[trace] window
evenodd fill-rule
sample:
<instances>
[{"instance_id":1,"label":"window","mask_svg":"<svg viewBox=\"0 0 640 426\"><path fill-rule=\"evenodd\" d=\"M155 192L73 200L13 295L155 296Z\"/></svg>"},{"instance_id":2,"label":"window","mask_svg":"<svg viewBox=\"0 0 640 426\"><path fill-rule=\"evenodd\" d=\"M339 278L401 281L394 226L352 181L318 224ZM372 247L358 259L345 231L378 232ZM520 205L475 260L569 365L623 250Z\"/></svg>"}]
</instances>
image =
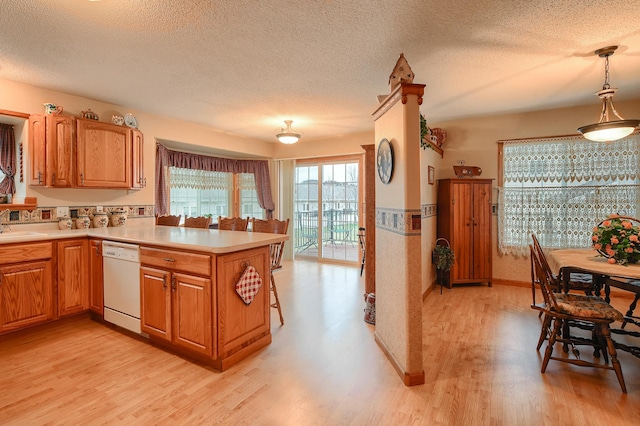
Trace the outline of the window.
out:
<instances>
[{"instance_id":1,"label":"window","mask_svg":"<svg viewBox=\"0 0 640 426\"><path fill-rule=\"evenodd\" d=\"M215 222L218 216L234 216L263 218L264 214L258 203L254 175L242 173L234 176L232 173L218 172L169 167L170 193L170 213L174 215L191 216L200 216L211 215ZM239 198L239 203L233 201ZM239 193L239 197L234 196ZM239 208L234 207L239 204Z\"/></svg>"},{"instance_id":2,"label":"window","mask_svg":"<svg viewBox=\"0 0 640 426\"><path fill-rule=\"evenodd\" d=\"M534 140L504 141L501 146L502 164L502 180L499 195L499 216L498 243L500 252L504 254L527 254L532 232L536 234L543 246L555 248L589 247L592 228L611 213L638 217L640 196L639 165L640 135L635 134L618 141L606 143L590 142L579 136L549 138Z\"/></svg>"},{"instance_id":3,"label":"window","mask_svg":"<svg viewBox=\"0 0 640 426\"><path fill-rule=\"evenodd\" d=\"M257 197L255 178L253 174L249 173L241 173L237 175L238 177L238 185L239 196L240 214L236 216L245 217L253 217L263 219L264 217L264 211L260 206Z\"/></svg>"}]
</instances>

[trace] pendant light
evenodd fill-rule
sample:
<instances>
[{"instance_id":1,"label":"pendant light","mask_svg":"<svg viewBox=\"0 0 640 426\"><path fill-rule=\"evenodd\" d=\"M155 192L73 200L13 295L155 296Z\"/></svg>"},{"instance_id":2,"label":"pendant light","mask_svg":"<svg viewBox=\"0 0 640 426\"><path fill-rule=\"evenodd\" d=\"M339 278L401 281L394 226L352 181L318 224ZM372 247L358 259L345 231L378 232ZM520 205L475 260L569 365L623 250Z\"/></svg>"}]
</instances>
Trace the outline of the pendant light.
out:
<instances>
[{"instance_id":1,"label":"pendant light","mask_svg":"<svg viewBox=\"0 0 640 426\"><path fill-rule=\"evenodd\" d=\"M281 130L283 131L275 136L281 143L288 144L293 144L297 142L300 138L301 134L294 132L291 128L292 120L285 120L286 128Z\"/></svg>"},{"instance_id":2,"label":"pendant light","mask_svg":"<svg viewBox=\"0 0 640 426\"><path fill-rule=\"evenodd\" d=\"M634 131L640 122L640 120L634 119L623 119L618 113L613 105L612 99L617 89L610 87L609 80L609 57L614 53L618 46L609 46L595 51L595 54L605 59L605 81L602 90L595 93L602 101L602 108L600 122L580 127L578 130L587 139L600 142L617 140L626 137ZM619 120L610 120L609 116L611 112Z\"/></svg>"}]
</instances>

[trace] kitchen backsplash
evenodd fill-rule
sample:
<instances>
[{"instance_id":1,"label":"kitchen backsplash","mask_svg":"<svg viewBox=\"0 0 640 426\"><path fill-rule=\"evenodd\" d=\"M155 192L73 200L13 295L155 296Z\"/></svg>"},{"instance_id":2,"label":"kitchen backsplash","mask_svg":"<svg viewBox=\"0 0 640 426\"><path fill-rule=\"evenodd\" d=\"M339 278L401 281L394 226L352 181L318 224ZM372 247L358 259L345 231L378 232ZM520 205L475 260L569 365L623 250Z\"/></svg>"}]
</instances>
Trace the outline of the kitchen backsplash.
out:
<instances>
[{"instance_id":1,"label":"kitchen backsplash","mask_svg":"<svg viewBox=\"0 0 640 426\"><path fill-rule=\"evenodd\" d=\"M33 224L58 222L57 207L39 207L33 210L2 210L0 206L0 211L1 223L5 225ZM104 206L103 211L110 213L111 211L124 209L129 218L133 218L154 217L154 205L137 205L135 206ZM96 206L73 206L69 208L69 216L74 219L80 215L87 215L92 216L96 211Z\"/></svg>"}]
</instances>

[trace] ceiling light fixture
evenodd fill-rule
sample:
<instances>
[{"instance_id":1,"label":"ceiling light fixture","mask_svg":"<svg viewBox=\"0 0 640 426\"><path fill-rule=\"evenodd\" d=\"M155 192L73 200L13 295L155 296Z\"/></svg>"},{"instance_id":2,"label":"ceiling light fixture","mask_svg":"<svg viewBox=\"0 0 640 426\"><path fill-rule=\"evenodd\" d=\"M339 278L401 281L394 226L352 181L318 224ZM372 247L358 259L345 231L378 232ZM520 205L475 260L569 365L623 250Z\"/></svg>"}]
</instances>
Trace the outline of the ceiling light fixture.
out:
<instances>
[{"instance_id":1,"label":"ceiling light fixture","mask_svg":"<svg viewBox=\"0 0 640 426\"><path fill-rule=\"evenodd\" d=\"M625 137L632 133L640 122L640 120L634 119L623 119L617 112L613 104L612 99L617 89L610 87L609 80L609 57L613 55L618 46L609 46L595 51L595 54L602 58L605 58L605 81L602 90L595 93L602 101L602 111L599 123L579 127L578 130L587 139L600 142L617 140ZM619 120L609 120L610 111Z\"/></svg>"},{"instance_id":2,"label":"ceiling light fixture","mask_svg":"<svg viewBox=\"0 0 640 426\"><path fill-rule=\"evenodd\" d=\"M285 120L286 128L281 130L283 131L276 135L277 139L282 143L287 144L293 144L297 142L300 138L301 134L294 132L291 128L292 120Z\"/></svg>"}]
</instances>

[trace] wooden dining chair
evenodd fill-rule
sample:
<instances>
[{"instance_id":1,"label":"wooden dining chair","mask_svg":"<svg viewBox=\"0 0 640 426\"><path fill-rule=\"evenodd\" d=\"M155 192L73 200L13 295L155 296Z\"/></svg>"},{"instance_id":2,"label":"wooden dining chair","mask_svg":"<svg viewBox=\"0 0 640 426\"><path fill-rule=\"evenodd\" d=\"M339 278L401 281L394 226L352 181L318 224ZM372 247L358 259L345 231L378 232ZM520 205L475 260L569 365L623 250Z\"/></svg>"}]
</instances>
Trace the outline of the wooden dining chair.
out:
<instances>
[{"instance_id":1,"label":"wooden dining chair","mask_svg":"<svg viewBox=\"0 0 640 426\"><path fill-rule=\"evenodd\" d=\"M534 265L536 278L543 296L544 304L539 306L549 323L553 325L548 341L540 373L545 373L550 360L568 363L577 366L613 370L616 375L623 392L627 392L621 367L614 344L611 338L610 324L615 321L623 321L623 315L605 301L594 297L572 294L559 295L553 291L553 285L536 250L530 246L530 251ZM605 363L588 361L581 359L577 350L573 350L575 358L569 356L553 357L553 351L556 343L568 344L572 346L584 344L606 349L611 360L609 365L609 358L605 356ZM569 321L591 324L594 332L593 338L589 340L567 335L561 332L564 324Z\"/></svg>"},{"instance_id":2,"label":"wooden dining chair","mask_svg":"<svg viewBox=\"0 0 640 426\"><path fill-rule=\"evenodd\" d=\"M162 216L156 216L156 225L171 226L179 226L181 215L173 216L175 215L166 215Z\"/></svg>"},{"instance_id":3,"label":"wooden dining chair","mask_svg":"<svg viewBox=\"0 0 640 426\"><path fill-rule=\"evenodd\" d=\"M202 216L200 217L185 217L184 227L193 228L199 228L208 229L211 223L211 217Z\"/></svg>"},{"instance_id":4,"label":"wooden dining chair","mask_svg":"<svg viewBox=\"0 0 640 426\"><path fill-rule=\"evenodd\" d=\"M569 292L572 290L577 290L583 292L587 295L599 294L599 290L596 277L592 274L581 272L578 269L564 268L556 275L552 275L552 280L554 291L558 293L562 291ZM546 270L551 271L547 260L538 239L535 234L531 234L533 242L534 249L541 257Z\"/></svg>"},{"instance_id":5,"label":"wooden dining chair","mask_svg":"<svg viewBox=\"0 0 640 426\"><path fill-rule=\"evenodd\" d=\"M247 231L250 219L249 217L245 218L237 217L226 217L218 216L218 230L243 231Z\"/></svg>"},{"instance_id":6,"label":"wooden dining chair","mask_svg":"<svg viewBox=\"0 0 640 426\"><path fill-rule=\"evenodd\" d=\"M283 242L272 244L270 246L270 278L271 288L270 288L274 295L275 303L271 304L271 308L277 308L281 324L283 325L284 321L273 272L282 268L282 258L285 242ZM276 219L260 219L252 218L252 232L270 233L277 234L286 234L288 229L289 219L283 221Z\"/></svg>"}]
</instances>

